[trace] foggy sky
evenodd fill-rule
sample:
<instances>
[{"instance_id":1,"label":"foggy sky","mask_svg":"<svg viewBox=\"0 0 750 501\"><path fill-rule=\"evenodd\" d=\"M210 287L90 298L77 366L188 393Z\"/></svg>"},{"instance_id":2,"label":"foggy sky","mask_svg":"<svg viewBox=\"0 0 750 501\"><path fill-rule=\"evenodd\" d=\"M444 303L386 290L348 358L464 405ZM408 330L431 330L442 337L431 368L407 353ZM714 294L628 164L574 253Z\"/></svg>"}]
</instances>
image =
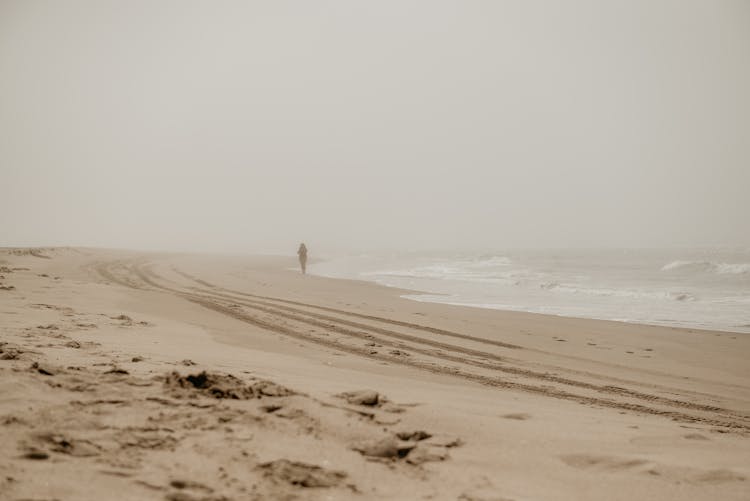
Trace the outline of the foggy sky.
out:
<instances>
[{"instance_id":1,"label":"foggy sky","mask_svg":"<svg viewBox=\"0 0 750 501\"><path fill-rule=\"evenodd\" d=\"M645 247L750 244L750 2L742 0L518 1L272 1L268 2L102 1L0 1L0 246L63 245L240 252L294 252L300 240L313 249L451 249L529 247Z\"/></svg>"}]
</instances>

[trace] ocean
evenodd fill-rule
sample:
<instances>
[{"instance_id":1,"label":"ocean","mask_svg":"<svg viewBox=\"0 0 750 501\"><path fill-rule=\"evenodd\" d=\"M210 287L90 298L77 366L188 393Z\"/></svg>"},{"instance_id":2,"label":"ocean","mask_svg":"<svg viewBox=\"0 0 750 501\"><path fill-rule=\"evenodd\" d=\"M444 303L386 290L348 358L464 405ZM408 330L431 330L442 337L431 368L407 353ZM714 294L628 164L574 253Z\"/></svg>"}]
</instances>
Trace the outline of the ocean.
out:
<instances>
[{"instance_id":1,"label":"ocean","mask_svg":"<svg viewBox=\"0 0 750 501\"><path fill-rule=\"evenodd\" d=\"M666 250L551 250L444 253L419 253L411 252L331 256L309 266L309 273L330 277L372 281L385 286L408 289L416 292L403 296L413 300L485 308L531 312L564 316L750 333L750 249L674 249Z\"/></svg>"}]
</instances>

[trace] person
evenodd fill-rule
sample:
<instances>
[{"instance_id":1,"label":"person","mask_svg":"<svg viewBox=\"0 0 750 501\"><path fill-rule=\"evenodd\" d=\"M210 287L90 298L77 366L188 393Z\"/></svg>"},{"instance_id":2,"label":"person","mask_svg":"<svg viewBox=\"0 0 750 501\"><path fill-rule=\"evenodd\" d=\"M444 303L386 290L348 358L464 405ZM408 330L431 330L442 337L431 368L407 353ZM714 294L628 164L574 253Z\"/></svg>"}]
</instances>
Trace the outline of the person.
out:
<instances>
[{"instance_id":1,"label":"person","mask_svg":"<svg viewBox=\"0 0 750 501\"><path fill-rule=\"evenodd\" d=\"M302 272L302 274L306 274L307 251L307 246L302 242L299 247L297 252Z\"/></svg>"}]
</instances>

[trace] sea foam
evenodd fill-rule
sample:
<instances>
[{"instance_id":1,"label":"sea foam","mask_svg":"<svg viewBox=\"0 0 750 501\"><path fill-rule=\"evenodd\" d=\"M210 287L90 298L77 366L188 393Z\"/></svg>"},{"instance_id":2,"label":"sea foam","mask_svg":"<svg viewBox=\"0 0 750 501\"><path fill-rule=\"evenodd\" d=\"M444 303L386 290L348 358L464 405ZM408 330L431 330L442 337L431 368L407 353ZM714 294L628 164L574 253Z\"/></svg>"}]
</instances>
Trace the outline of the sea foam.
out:
<instances>
[{"instance_id":1,"label":"sea foam","mask_svg":"<svg viewBox=\"0 0 750 501\"><path fill-rule=\"evenodd\" d=\"M709 261L698 261L677 260L664 265L660 271L706 272L711 273L741 275L746 274L750 274L750 263L717 263Z\"/></svg>"},{"instance_id":2,"label":"sea foam","mask_svg":"<svg viewBox=\"0 0 750 501\"><path fill-rule=\"evenodd\" d=\"M350 256L313 265L312 273L336 277L370 280L386 286L419 292L408 295L410 299L459 305L580 317L605 319L748 332L750 319L750 250L686 249L675 252L671 250L624 250L561 250L505 251L486 253L391 253L386 255Z\"/></svg>"}]
</instances>

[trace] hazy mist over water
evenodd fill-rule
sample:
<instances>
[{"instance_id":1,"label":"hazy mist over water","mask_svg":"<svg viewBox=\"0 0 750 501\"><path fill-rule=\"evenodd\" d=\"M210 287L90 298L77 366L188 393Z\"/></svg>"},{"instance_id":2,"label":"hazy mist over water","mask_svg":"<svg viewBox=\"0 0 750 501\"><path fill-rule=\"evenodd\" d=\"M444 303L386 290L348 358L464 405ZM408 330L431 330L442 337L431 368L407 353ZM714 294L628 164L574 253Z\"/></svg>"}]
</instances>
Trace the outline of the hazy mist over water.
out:
<instances>
[{"instance_id":1,"label":"hazy mist over water","mask_svg":"<svg viewBox=\"0 0 750 501\"><path fill-rule=\"evenodd\" d=\"M750 170L750 3L746 1L705 1L293 2L80 1L38 2L0 1L0 245L69 245L234 252L293 252L300 241L308 242L312 257L323 251L527 248L750 246Z\"/></svg>"}]
</instances>

